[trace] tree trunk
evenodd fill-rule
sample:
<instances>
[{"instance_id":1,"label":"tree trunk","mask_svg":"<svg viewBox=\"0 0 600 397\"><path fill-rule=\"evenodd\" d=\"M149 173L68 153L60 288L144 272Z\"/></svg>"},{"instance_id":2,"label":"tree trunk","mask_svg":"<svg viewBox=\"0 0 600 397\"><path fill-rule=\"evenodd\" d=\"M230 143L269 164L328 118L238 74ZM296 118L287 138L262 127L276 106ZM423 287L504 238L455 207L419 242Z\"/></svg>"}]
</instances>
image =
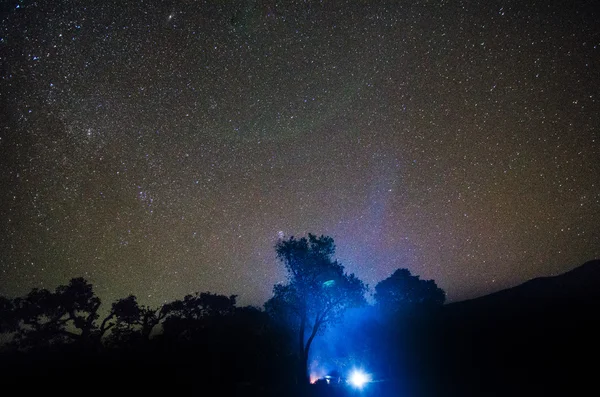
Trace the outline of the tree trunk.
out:
<instances>
[{"instance_id":1,"label":"tree trunk","mask_svg":"<svg viewBox=\"0 0 600 397\"><path fill-rule=\"evenodd\" d=\"M307 380L307 356L305 353L305 344L304 340L305 336L306 318L305 312L302 316L300 326L298 338L298 348L299 356L298 377L297 381L299 385L305 385L309 383Z\"/></svg>"},{"instance_id":2,"label":"tree trunk","mask_svg":"<svg viewBox=\"0 0 600 397\"><path fill-rule=\"evenodd\" d=\"M302 377L300 378L301 382L304 386L306 386L310 384L310 377L308 365L308 358L309 358L307 349L302 353L301 362L301 373Z\"/></svg>"}]
</instances>

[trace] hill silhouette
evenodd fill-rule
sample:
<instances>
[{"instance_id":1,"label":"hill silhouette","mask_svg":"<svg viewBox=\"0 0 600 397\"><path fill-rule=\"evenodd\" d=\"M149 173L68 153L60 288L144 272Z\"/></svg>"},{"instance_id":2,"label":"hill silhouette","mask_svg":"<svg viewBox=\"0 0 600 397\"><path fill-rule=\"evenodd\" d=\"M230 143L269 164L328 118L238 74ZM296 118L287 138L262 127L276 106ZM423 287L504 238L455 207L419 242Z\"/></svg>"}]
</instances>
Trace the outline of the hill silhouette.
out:
<instances>
[{"instance_id":1,"label":"hill silhouette","mask_svg":"<svg viewBox=\"0 0 600 397\"><path fill-rule=\"evenodd\" d=\"M600 297L600 260L593 260L563 274L557 276L536 278L514 287L473 299L446 305L446 313L450 316L459 316L463 313L481 310L488 313L491 309L503 311L510 310L511 313L520 312L554 310L558 307L570 307L575 303L583 305L598 304ZM489 313L496 315L500 313Z\"/></svg>"},{"instance_id":2,"label":"hill silhouette","mask_svg":"<svg viewBox=\"0 0 600 397\"><path fill-rule=\"evenodd\" d=\"M439 375L444 381L445 391L457 395L553 395L563 394L574 395L592 385L596 361L600 353L598 337L600 329L598 322L598 309L600 301L600 260L594 260L558 276L537 278L511 288L478 298L446 305L440 323L439 351L443 351Z\"/></svg>"}]
</instances>

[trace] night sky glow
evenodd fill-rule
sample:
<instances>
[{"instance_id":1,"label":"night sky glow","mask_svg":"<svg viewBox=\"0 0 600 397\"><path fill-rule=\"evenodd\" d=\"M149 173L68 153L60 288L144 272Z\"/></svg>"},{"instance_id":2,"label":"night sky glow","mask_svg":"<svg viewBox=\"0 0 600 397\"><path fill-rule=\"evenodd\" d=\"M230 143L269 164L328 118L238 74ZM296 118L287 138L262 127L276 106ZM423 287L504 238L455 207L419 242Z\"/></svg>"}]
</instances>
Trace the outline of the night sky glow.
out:
<instances>
[{"instance_id":1,"label":"night sky glow","mask_svg":"<svg viewBox=\"0 0 600 397\"><path fill-rule=\"evenodd\" d=\"M86 0L75 2L16 0L2 2L0 26L0 295L22 295L34 287L53 288L79 275L87 278L107 302L134 293L142 303L156 305L198 290L240 295L240 303L261 305L270 296L273 284L284 280L284 269L275 259L274 243L282 236L311 233L334 236L342 263L372 287L400 266L439 284L451 301L488 293L535 277L561 273L600 255L600 12L596 1L555 2L541 1L324 1L142 1Z\"/></svg>"}]
</instances>

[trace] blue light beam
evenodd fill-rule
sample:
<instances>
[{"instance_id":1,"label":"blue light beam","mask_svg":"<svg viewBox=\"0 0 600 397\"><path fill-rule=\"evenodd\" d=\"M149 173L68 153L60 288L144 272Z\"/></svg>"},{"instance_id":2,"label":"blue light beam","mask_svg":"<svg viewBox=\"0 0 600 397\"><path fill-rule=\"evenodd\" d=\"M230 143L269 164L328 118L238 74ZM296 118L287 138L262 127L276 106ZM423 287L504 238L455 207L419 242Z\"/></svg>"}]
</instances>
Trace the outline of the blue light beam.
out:
<instances>
[{"instance_id":1,"label":"blue light beam","mask_svg":"<svg viewBox=\"0 0 600 397\"><path fill-rule=\"evenodd\" d=\"M349 379L350 384L354 387L358 389L361 389L371 380L370 375L361 370L355 369L350 374L348 379Z\"/></svg>"}]
</instances>

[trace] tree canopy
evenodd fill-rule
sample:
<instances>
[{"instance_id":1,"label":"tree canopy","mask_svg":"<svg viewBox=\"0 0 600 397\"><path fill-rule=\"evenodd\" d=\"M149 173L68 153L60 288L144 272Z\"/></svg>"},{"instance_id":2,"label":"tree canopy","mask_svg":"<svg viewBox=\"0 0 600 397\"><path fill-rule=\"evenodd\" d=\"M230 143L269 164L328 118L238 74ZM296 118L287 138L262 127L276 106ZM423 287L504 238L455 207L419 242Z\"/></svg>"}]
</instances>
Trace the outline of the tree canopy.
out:
<instances>
[{"instance_id":1,"label":"tree canopy","mask_svg":"<svg viewBox=\"0 0 600 397\"><path fill-rule=\"evenodd\" d=\"M94 294L92 285L82 278L74 278L68 284L57 287L54 292L44 289L33 289L25 298L17 298L12 301L11 309L12 327L16 332L15 340L21 347L33 347L40 344L46 345L76 341L85 342L101 338L108 329L106 321L100 327L96 322L99 316L98 311L102 301Z\"/></svg>"},{"instance_id":2,"label":"tree canopy","mask_svg":"<svg viewBox=\"0 0 600 397\"><path fill-rule=\"evenodd\" d=\"M374 297L378 306L386 312L390 313L402 311L409 311L416 308L425 309L441 306L445 301L445 292L440 288L436 284L433 280L421 280L419 276L413 276L408 269L397 269L392 275L378 283L375 288L375 293Z\"/></svg>"},{"instance_id":3,"label":"tree canopy","mask_svg":"<svg viewBox=\"0 0 600 397\"><path fill-rule=\"evenodd\" d=\"M299 381L308 382L308 362L311 344L318 333L340 318L346 309L360 306L366 303L364 296L366 289L365 284L354 275L345 273L343 265L333 258L335 251L334 241L331 237L310 235L298 239L293 236L286 240L280 240L276 246L277 256L287 269L288 283L275 285L272 297L265 305L267 312L293 330L297 338L297 354L299 361Z\"/></svg>"}]
</instances>

